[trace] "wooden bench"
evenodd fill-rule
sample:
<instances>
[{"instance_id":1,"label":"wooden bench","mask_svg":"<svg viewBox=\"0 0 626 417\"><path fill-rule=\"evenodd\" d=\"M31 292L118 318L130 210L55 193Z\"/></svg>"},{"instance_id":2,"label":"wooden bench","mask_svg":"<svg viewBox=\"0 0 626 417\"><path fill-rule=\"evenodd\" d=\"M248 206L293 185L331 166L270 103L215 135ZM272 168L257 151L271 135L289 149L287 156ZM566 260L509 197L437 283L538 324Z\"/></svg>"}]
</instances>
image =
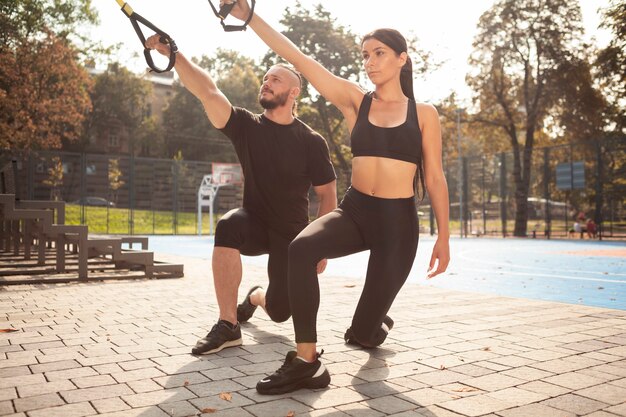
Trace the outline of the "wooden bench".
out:
<instances>
[{"instance_id":1,"label":"wooden bench","mask_svg":"<svg viewBox=\"0 0 626 417\"><path fill-rule=\"evenodd\" d=\"M148 237L135 236L104 238L89 238L87 225L65 225L65 202L45 201L27 201L19 199L19 184L17 172L17 164L14 159L0 171L0 251L11 252L17 257L23 247L23 259L29 261L33 242L37 241L38 251L37 265L46 265L46 249L51 242L55 245L55 273L67 273L66 261L68 254L65 247L73 247L72 253L77 255L78 271L78 280L82 281L89 280L89 258L99 258L108 260L116 269L135 269L139 267L145 271L145 278L170 278L183 276L183 265L155 262L153 253L148 251ZM69 278L58 278L53 280L47 279L38 280L30 279L26 282L66 282L76 280ZM132 244L141 244L141 250L132 250ZM123 249L121 244L128 244L130 249ZM108 278L93 277L99 280ZM25 283L19 281L13 283Z\"/></svg>"}]
</instances>

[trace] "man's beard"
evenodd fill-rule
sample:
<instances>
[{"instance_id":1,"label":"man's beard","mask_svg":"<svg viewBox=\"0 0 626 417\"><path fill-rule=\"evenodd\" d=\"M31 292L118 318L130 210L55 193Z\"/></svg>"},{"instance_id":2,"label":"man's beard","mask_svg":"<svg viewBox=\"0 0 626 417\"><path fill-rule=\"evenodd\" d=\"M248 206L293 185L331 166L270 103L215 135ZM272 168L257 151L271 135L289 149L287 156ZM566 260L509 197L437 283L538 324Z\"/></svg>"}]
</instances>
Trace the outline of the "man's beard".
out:
<instances>
[{"instance_id":1,"label":"man's beard","mask_svg":"<svg viewBox=\"0 0 626 417\"><path fill-rule=\"evenodd\" d=\"M278 107L286 104L289 94L288 90L282 94L274 95L273 99L262 98L262 91L259 95L259 103L263 108L268 110L272 110Z\"/></svg>"}]
</instances>

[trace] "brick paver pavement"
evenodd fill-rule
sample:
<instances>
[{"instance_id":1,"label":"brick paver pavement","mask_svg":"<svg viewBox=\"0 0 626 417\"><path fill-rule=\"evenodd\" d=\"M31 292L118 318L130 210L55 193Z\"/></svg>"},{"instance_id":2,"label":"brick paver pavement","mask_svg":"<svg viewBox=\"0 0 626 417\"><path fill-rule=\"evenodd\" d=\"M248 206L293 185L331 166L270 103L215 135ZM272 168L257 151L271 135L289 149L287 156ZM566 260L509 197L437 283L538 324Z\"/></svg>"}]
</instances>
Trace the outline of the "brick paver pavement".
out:
<instances>
[{"instance_id":1,"label":"brick paver pavement","mask_svg":"<svg viewBox=\"0 0 626 417\"><path fill-rule=\"evenodd\" d=\"M389 313L397 323L380 349L360 350L342 343L360 292L361 280L321 275L322 301L318 318L319 346L325 350L323 360L333 377L330 388L317 391L303 390L280 396L259 396L254 389L256 382L279 367L286 352L293 347L292 322L272 323L261 310L243 328L244 346L201 357L190 355L190 347L209 330L217 316L209 261L169 257L173 261L185 262L185 279L7 287L0 289L0 329L15 328L18 332L0 333L0 416L63 417L98 415L110 417L207 416L288 416L505 417L605 417L626 416L626 311L450 291L413 284L406 284ZM243 296L251 285L266 282L264 269L244 265L244 279L239 293Z\"/></svg>"}]
</instances>

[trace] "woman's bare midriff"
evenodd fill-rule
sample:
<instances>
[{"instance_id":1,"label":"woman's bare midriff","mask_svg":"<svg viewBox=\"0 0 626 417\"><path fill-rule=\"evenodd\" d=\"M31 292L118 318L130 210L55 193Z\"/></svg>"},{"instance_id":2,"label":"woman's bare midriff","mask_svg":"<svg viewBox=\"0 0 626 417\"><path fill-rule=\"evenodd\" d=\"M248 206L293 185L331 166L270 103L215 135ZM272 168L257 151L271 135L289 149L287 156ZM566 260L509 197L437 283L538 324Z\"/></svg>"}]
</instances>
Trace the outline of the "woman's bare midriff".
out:
<instances>
[{"instance_id":1,"label":"woman's bare midriff","mask_svg":"<svg viewBox=\"0 0 626 417\"><path fill-rule=\"evenodd\" d=\"M407 198L414 195L413 181L416 171L416 165L409 162L387 158L368 156L359 156L352 159L352 187L364 194L386 199L401 198Z\"/></svg>"}]
</instances>

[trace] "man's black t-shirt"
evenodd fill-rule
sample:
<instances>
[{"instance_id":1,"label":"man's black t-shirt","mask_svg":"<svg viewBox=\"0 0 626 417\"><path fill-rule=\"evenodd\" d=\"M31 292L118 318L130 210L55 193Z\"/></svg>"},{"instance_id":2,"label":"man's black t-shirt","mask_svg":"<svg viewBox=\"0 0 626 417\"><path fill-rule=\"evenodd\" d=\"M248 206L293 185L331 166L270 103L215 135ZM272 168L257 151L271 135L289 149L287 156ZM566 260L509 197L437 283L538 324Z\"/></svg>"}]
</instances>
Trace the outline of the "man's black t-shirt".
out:
<instances>
[{"instance_id":1,"label":"man's black t-shirt","mask_svg":"<svg viewBox=\"0 0 626 417\"><path fill-rule=\"evenodd\" d=\"M241 164L245 180L243 206L262 221L270 228L289 239L293 239L308 223L308 192L311 185L317 186L329 183L337 177L330 161L328 146L324 138L298 119L289 125L280 125L261 115L254 114L243 108L233 107L229 121L221 131L232 141Z\"/></svg>"}]
</instances>

